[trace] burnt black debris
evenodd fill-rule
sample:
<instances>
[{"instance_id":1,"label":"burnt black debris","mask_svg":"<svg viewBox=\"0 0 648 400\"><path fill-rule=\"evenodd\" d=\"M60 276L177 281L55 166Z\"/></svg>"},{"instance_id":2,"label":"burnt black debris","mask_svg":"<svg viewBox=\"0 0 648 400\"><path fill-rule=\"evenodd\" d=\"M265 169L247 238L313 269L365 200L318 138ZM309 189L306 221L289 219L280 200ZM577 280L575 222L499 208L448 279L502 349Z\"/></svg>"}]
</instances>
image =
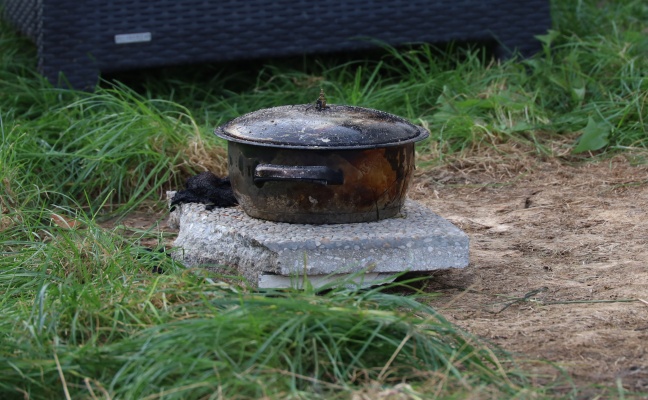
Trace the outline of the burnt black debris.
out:
<instances>
[{"instance_id":1,"label":"burnt black debris","mask_svg":"<svg viewBox=\"0 0 648 400\"><path fill-rule=\"evenodd\" d=\"M172 199L170 206L172 212L176 205L186 203L200 203L205 204L207 211L217 207L231 207L238 204L233 192L229 178L220 178L208 171L206 171L188 178L186 182L186 189L178 191Z\"/></svg>"},{"instance_id":2,"label":"burnt black debris","mask_svg":"<svg viewBox=\"0 0 648 400\"><path fill-rule=\"evenodd\" d=\"M146 247L142 249L147 253L151 255L156 261L162 262L162 260L159 256L171 257L170 253L168 253L164 247L155 250L151 248ZM154 265L151 271L153 273L162 274L165 272L160 265ZM143 258L140 254L137 259L141 259Z\"/></svg>"}]
</instances>

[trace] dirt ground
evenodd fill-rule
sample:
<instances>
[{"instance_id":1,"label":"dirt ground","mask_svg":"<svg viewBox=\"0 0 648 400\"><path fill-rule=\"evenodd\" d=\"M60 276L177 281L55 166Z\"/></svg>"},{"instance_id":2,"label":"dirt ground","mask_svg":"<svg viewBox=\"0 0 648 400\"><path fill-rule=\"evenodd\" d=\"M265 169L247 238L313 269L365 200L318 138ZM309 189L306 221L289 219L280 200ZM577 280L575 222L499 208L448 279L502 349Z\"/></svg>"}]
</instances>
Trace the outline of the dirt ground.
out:
<instances>
[{"instance_id":1,"label":"dirt ground","mask_svg":"<svg viewBox=\"0 0 648 400\"><path fill-rule=\"evenodd\" d=\"M632 166L627 157L618 156L608 160L571 166L563 162L508 158L469 158L435 169L418 172L410 195L459 227L470 236L470 265L462 270L450 270L437 273L427 283L427 290L443 293L431 303L454 323L527 360L544 359L557 363L579 384L617 385L619 378L625 388L634 391L648 392L648 165Z\"/></svg>"},{"instance_id":2,"label":"dirt ground","mask_svg":"<svg viewBox=\"0 0 648 400\"><path fill-rule=\"evenodd\" d=\"M459 158L437 167L417 170L409 195L464 230L470 237L470 265L464 269L435 272L423 285L426 291L442 293L431 304L452 322L516 355L519 360L548 360L563 368L578 386L598 384L610 387L622 383L627 390L648 392L648 166L645 162L633 167L633 157L626 155L596 162L570 163L555 158L529 157L512 150L502 157L502 153ZM144 228L152 222L151 215L136 214L121 223ZM530 362L539 373L552 375L556 370L540 362Z\"/></svg>"}]
</instances>

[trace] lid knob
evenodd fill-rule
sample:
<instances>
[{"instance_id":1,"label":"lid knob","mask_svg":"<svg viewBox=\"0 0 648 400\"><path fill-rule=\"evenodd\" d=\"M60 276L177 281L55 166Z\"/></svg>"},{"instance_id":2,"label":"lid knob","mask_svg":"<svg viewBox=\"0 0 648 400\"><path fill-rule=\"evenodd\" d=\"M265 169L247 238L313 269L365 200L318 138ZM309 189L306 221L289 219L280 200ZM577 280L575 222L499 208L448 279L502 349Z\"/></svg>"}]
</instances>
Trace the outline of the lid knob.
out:
<instances>
[{"instance_id":1,"label":"lid knob","mask_svg":"<svg viewBox=\"0 0 648 400\"><path fill-rule=\"evenodd\" d=\"M323 89L320 89L320 93L318 98L316 102L316 109L319 110L325 109L327 108L326 103L326 98Z\"/></svg>"}]
</instances>

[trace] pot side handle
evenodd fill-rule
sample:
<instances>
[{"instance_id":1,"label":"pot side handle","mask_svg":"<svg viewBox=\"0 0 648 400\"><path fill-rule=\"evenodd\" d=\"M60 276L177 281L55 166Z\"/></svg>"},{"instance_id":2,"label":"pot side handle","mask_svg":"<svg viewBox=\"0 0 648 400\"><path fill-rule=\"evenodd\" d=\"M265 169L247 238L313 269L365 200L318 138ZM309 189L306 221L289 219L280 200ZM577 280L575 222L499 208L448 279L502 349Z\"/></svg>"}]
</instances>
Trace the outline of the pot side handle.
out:
<instances>
[{"instance_id":1,"label":"pot side handle","mask_svg":"<svg viewBox=\"0 0 648 400\"><path fill-rule=\"evenodd\" d=\"M264 164L258 164L255 169L253 179L254 183L262 183L270 181L291 181L308 182L325 185L341 185L344 181L343 171L337 171L325 166L295 166Z\"/></svg>"}]
</instances>

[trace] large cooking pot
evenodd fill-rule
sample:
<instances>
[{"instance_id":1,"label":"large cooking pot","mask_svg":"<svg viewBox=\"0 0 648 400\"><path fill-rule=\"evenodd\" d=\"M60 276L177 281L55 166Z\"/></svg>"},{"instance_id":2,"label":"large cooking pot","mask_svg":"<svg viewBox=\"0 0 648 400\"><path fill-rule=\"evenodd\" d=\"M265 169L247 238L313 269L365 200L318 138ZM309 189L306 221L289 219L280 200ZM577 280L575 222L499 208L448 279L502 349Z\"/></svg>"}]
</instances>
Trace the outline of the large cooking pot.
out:
<instances>
[{"instance_id":1,"label":"large cooking pot","mask_svg":"<svg viewBox=\"0 0 648 400\"><path fill-rule=\"evenodd\" d=\"M281 222L319 224L365 222L397 216L404 202L414 167L414 142L427 138L429 133L426 129L416 126L401 118L381 111L351 106L329 105L294 105L264 109L241 116L217 128L215 134L228 141L229 176L236 197L245 212L252 217Z\"/></svg>"}]
</instances>

